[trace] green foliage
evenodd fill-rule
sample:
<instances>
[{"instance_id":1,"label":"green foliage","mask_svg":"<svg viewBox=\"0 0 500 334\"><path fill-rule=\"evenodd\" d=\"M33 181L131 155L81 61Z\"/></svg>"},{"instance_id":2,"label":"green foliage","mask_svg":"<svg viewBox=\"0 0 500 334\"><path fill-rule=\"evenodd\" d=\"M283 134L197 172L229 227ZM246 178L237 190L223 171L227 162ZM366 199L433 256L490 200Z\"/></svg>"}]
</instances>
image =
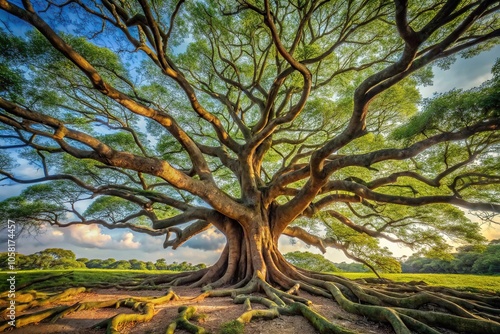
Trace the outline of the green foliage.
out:
<instances>
[{"instance_id":1,"label":"green foliage","mask_svg":"<svg viewBox=\"0 0 500 334\"><path fill-rule=\"evenodd\" d=\"M392 136L398 140L415 137L420 134L430 135L436 132L450 131L469 126L480 121L494 117L498 117L500 113L500 76L495 66L492 71L494 75L492 79L479 87L464 91L456 89L449 92L443 93L431 99L425 101L423 107L423 111L414 116L408 123L394 130ZM453 120L453 122L443 122L443 120Z\"/></svg>"},{"instance_id":2,"label":"green foliage","mask_svg":"<svg viewBox=\"0 0 500 334\"><path fill-rule=\"evenodd\" d=\"M131 265L130 269L135 270L146 270L146 264L145 262L134 259L130 259L132 260L129 260L130 265Z\"/></svg>"},{"instance_id":3,"label":"green foliage","mask_svg":"<svg viewBox=\"0 0 500 334\"><path fill-rule=\"evenodd\" d=\"M62 269L81 268L85 268L85 264L80 261L76 261L76 256L72 251L58 248L51 248L29 255L16 254L16 268L23 270L38 269L46 270L49 269ZM8 253L0 253L0 268L4 270L8 269Z\"/></svg>"},{"instance_id":4,"label":"green foliage","mask_svg":"<svg viewBox=\"0 0 500 334\"><path fill-rule=\"evenodd\" d=\"M399 262L392 257L392 252L386 247L380 247L379 239L374 238L367 234L355 230L340 221L328 215L321 215L321 220L327 229L326 237L329 238L339 244L348 244L347 248L351 258L372 267L374 270L382 272L400 272L401 270Z\"/></svg>"},{"instance_id":5,"label":"green foliage","mask_svg":"<svg viewBox=\"0 0 500 334\"><path fill-rule=\"evenodd\" d=\"M135 269L137 268L132 268L132 265L130 261L122 260L120 260L115 262L109 266L109 269L117 269L122 270Z\"/></svg>"},{"instance_id":6,"label":"green foliage","mask_svg":"<svg viewBox=\"0 0 500 334\"><path fill-rule=\"evenodd\" d=\"M7 217L12 220L15 221L18 226L22 226L27 232L34 233L38 233L41 227L39 222L48 222L53 220L56 215L64 214L64 207L56 203L40 200L31 200L21 195L22 196L11 197L1 202L0 203L0 215L3 217Z\"/></svg>"},{"instance_id":7,"label":"green foliage","mask_svg":"<svg viewBox=\"0 0 500 334\"><path fill-rule=\"evenodd\" d=\"M335 266L342 272L355 273L370 272L370 269L363 265L363 264L355 262L345 263L347 262L344 262L340 263L335 263Z\"/></svg>"},{"instance_id":8,"label":"green foliage","mask_svg":"<svg viewBox=\"0 0 500 334\"><path fill-rule=\"evenodd\" d=\"M185 261L179 263L175 261L171 264L167 264L165 259L158 259L155 263L148 261L147 262L135 259L127 260L117 260L110 258L104 260L100 259L93 259L81 258L77 259L73 251L57 248L49 248L30 255L24 255L16 252L16 268L20 270L38 270L61 269L77 269L81 268L96 269L138 270L142 271L161 270L178 271L182 272L187 271L193 271L206 268L206 265L202 263L194 265ZM0 270L8 270L8 252L0 253Z\"/></svg>"},{"instance_id":9,"label":"green foliage","mask_svg":"<svg viewBox=\"0 0 500 334\"><path fill-rule=\"evenodd\" d=\"M167 270L167 264L165 259L159 259L155 262L155 266L157 270Z\"/></svg>"},{"instance_id":10,"label":"green foliage","mask_svg":"<svg viewBox=\"0 0 500 334\"><path fill-rule=\"evenodd\" d=\"M403 272L416 273L451 273L474 274L500 274L500 245L490 243L487 247L483 248L474 247L474 246L460 248L458 253L451 254L451 258L447 260L425 257L414 255L410 257L402 263Z\"/></svg>"},{"instance_id":11,"label":"green foliage","mask_svg":"<svg viewBox=\"0 0 500 334\"><path fill-rule=\"evenodd\" d=\"M124 199L118 197L106 196L102 196L93 201L85 211L84 215L90 218L103 219L107 219L111 221L117 221L123 218L132 212L139 206L131 202Z\"/></svg>"},{"instance_id":12,"label":"green foliage","mask_svg":"<svg viewBox=\"0 0 500 334\"><path fill-rule=\"evenodd\" d=\"M339 271L337 267L330 261L326 259L320 254L314 254L306 251L306 252L295 251L284 254L284 257L292 264L300 268L317 272L335 272Z\"/></svg>"},{"instance_id":13,"label":"green foliage","mask_svg":"<svg viewBox=\"0 0 500 334\"><path fill-rule=\"evenodd\" d=\"M22 69L20 67L27 59L27 47L21 38L7 34L3 28L0 28L0 97L4 96L13 99L22 98L24 83L25 80Z\"/></svg>"},{"instance_id":14,"label":"green foliage","mask_svg":"<svg viewBox=\"0 0 500 334\"><path fill-rule=\"evenodd\" d=\"M387 137L394 128L403 125L409 118L417 113L417 107L421 100L421 96L417 86L417 80L413 78L409 78L392 87L381 94L370 104L370 109L367 121L367 126L371 132ZM373 146L369 146L373 151Z\"/></svg>"}]
</instances>

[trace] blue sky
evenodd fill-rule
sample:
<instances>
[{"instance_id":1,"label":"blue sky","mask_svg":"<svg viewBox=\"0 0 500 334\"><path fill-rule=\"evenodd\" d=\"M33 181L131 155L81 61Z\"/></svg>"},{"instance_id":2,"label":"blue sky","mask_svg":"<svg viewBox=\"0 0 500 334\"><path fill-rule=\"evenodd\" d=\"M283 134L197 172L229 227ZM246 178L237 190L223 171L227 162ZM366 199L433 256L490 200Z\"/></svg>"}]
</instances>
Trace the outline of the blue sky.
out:
<instances>
[{"instance_id":1,"label":"blue sky","mask_svg":"<svg viewBox=\"0 0 500 334\"><path fill-rule=\"evenodd\" d=\"M51 247L70 249L79 257L94 258L137 259L147 261L154 261L160 258L166 258L167 263L187 261L194 264L199 263L211 264L215 262L224 246L225 240L223 235L214 230L207 231L190 240L176 250L161 248L165 237L154 237L125 230L111 230L95 225L70 226L64 229L46 228L38 235L24 235L17 241L18 253L29 254ZM467 89L478 85L492 77L490 71L496 58L500 56L500 46L470 59L458 59L447 72L434 67L434 85L421 88L422 97L430 97L435 93L444 92L454 88L460 88ZM26 186L4 181L0 183L0 200L19 194ZM283 253L295 250L307 250L313 252L319 252L313 248L306 248L305 244L299 241L292 243L289 238L283 237L280 241L280 248ZM34 167L21 162L20 167L15 172L19 178L32 178L41 172ZM340 252L331 249L324 255L335 263L347 260ZM500 238L500 230L492 227L484 230L488 239ZM395 246L389 247L397 257L410 254L410 250ZM5 240L4 236L0 236L0 241ZM9 217L2 217L3 221Z\"/></svg>"}]
</instances>

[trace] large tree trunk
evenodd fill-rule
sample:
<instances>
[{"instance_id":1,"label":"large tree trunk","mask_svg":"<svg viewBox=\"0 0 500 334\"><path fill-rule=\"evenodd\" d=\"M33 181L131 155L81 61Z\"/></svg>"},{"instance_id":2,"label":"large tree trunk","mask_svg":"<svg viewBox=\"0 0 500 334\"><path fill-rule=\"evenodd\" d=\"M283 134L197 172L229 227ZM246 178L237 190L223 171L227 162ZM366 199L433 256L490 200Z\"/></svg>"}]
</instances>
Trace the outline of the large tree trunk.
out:
<instances>
[{"instance_id":1,"label":"large tree trunk","mask_svg":"<svg viewBox=\"0 0 500 334\"><path fill-rule=\"evenodd\" d=\"M293 273L298 274L296 270L284 260L283 256L279 252L277 243L279 236L273 236L269 221L260 217L256 217L253 219L240 224L229 220L224 223L217 226L226 236L227 243L218 261L198 280L195 274L191 277L195 280L191 285L198 286L208 285L213 288L226 285L239 286L243 285L248 282L257 275L264 277L266 281L280 286L286 288L295 285L287 276ZM181 283L187 283L185 278Z\"/></svg>"}]
</instances>

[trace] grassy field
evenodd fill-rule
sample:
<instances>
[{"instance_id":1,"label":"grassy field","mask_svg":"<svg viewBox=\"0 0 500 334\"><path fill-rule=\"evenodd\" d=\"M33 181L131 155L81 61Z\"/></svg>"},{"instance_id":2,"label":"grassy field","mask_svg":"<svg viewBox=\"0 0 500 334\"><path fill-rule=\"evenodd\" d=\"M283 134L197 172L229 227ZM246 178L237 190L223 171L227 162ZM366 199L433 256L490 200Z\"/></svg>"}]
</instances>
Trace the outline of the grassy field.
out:
<instances>
[{"instance_id":1,"label":"grassy field","mask_svg":"<svg viewBox=\"0 0 500 334\"><path fill-rule=\"evenodd\" d=\"M37 278L57 274L68 274L50 280L32 285L28 289L35 289L51 287L76 286L82 283L93 283L104 282L117 283L127 281L134 279L141 280L148 276L161 274L172 273L171 271L129 270L85 269L77 269L75 270L46 270L42 271L38 270L22 271L17 272L16 277L16 286L18 287ZM484 290L495 292L500 294L500 276L460 275L462 274L382 274L382 277L395 281L400 282L423 281L430 285L437 286L444 286L462 290L467 290L471 291ZM351 279L377 277L371 273L334 273ZM5 272L0 272L0 291L5 291L8 287L6 279L10 276Z\"/></svg>"},{"instance_id":2,"label":"grassy field","mask_svg":"<svg viewBox=\"0 0 500 334\"><path fill-rule=\"evenodd\" d=\"M135 279L141 280L144 276L172 273L172 271L131 270L90 269L74 269L72 270L36 270L18 271L16 275L16 286L18 287L39 278L51 275L68 274L42 282L31 285L28 289L48 288L62 286L77 286L81 283L118 283ZM4 272L0 272L0 291L5 291L7 288L7 279L11 276Z\"/></svg>"},{"instance_id":3,"label":"grassy field","mask_svg":"<svg viewBox=\"0 0 500 334\"><path fill-rule=\"evenodd\" d=\"M443 286L461 290L485 290L500 293L500 276L473 275L457 274L412 274L407 273L403 274L381 274L381 278L386 278L398 282L423 281L429 285L436 286ZM337 275L352 279L363 278L375 278L376 276L372 273L335 273Z\"/></svg>"}]
</instances>

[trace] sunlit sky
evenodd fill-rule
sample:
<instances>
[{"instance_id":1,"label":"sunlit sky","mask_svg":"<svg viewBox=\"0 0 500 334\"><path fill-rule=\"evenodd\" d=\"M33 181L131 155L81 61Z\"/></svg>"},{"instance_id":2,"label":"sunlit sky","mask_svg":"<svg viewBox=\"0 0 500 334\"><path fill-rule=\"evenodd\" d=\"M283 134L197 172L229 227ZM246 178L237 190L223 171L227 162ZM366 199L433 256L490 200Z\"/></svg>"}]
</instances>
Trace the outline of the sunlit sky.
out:
<instances>
[{"instance_id":1,"label":"sunlit sky","mask_svg":"<svg viewBox=\"0 0 500 334\"><path fill-rule=\"evenodd\" d=\"M224 236L214 230L210 230L193 238L176 250L161 248L165 237L154 237L126 230L109 230L103 227L95 225L75 225L62 229L47 227L38 235L22 235L17 241L17 252L24 254L31 254L49 247L55 247L69 249L75 253L77 257L124 260L135 259L146 261L154 261L160 258L166 258L167 263L187 261L194 264L201 263L212 264L217 260L225 242ZM491 68L496 58L500 56L500 46L470 59L458 59L447 72L434 67L434 82L432 86L420 87L421 94L425 98L455 88L467 89L478 85L491 78ZM320 253L318 249L306 247L304 243L300 241L293 242L287 237L281 237L279 247L283 253L296 250L305 250L316 253ZM9 181L2 181L0 185L0 200L19 194L27 186L15 184ZM20 166L15 172L18 177L26 179L33 178L41 172L36 168L20 161ZM335 262L340 262L348 260L339 252L330 248L324 256ZM486 237L491 240L500 238L500 228L484 226L484 232ZM384 242L397 257L411 254L411 250ZM7 233L1 233L0 238L1 244L6 245L5 241ZM4 224L9 217L2 217Z\"/></svg>"}]
</instances>

